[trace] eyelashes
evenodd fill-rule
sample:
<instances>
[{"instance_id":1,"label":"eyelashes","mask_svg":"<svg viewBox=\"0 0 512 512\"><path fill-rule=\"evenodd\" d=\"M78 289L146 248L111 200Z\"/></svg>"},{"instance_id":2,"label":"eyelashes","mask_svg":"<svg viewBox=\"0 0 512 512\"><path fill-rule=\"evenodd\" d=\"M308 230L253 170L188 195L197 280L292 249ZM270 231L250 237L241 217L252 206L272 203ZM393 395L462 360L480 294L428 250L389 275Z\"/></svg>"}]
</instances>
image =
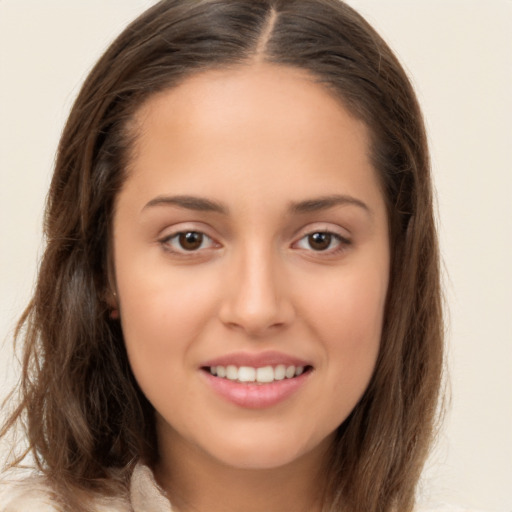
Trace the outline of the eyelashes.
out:
<instances>
[{"instance_id":1,"label":"eyelashes","mask_svg":"<svg viewBox=\"0 0 512 512\"><path fill-rule=\"evenodd\" d=\"M336 251L351 244L350 240L336 233L329 231L315 231L304 236L294 244L299 248L305 250L311 250L315 252L327 252L331 253Z\"/></svg>"},{"instance_id":2,"label":"eyelashes","mask_svg":"<svg viewBox=\"0 0 512 512\"><path fill-rule=\"evenodd\" d=\"M172 234L163 238L159 241L165 251L180 257L196 257L204 254L212 250L223 248L221 244L205 233L199 230L183 230ZM291 244L290 248L314 254L329 256L334 256L345 250L352 244L351 240L331 230L314 230L308 232Z\"/></svg>"},{"instance_id":3,"label":"eyelashes","mask_svg":"<svg viewBox=\"0 0 512 512\"><path fill-rule=\"evenodd\" d=\"M175 233L160 240L160 242L166 251L177 254L181 254L185 256L188 254L192 254L217 247L220 249L221 245L215 242L211 237L200 231L187 230Z\"/></svg>"}]
</instances>

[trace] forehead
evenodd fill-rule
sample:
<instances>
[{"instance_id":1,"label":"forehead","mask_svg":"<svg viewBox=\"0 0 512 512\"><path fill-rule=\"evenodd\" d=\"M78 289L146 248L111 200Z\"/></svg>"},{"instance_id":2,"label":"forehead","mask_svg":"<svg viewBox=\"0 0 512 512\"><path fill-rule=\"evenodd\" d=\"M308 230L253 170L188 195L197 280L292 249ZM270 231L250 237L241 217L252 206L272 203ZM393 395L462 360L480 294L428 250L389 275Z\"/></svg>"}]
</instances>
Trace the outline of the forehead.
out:
<instances>
[{"instance_id":1,"label":"forehead","mask_svg":"<svg viewBox=\"0 0 512 512\"><path fill-rule=\"evenodd\" d=\"M154 95L136 113L135 124L136 136L129 181L139 194L148 196L163 193L199 194L208 195L214 192L220 197L227 193L226 185L248 197L264 194L277 200L284 194L291 200L299 201L305 197L324 196L333 193L360 195L370 186L374 195L378 186L369 156L368 131L364 123L353 117L325 86L318 83L306 72L298 69L267 64L258 64L230 69L206 71L188 78L178 86ZM340 180L345 181L340 190Z\"/></svg>"},{"instance_id":2,"label":"forehead","mask_svg":"<svg viewBox=\"0 0 512 512\"><path fill-rule=\"evenodd\" d=\"M214 141L217 134L219 140L225 141L226 130L232 139L242 142L245 136L253 136L258 124L262 131L283 143L285 138L300 137L327 141L331 137L347 138L348 133L368 150L368 131L366 125L351 115L339 99L324 85L320 84L314 76L302 69L265 63L258 63L224 69L211 70L196 74L186 79L179 85L150 97L136 113L135 124L139 131L139 146L146 144L144 133L149 124L166 131L168 135L178 137L182 134L187 136L205 134ZM350 145L346 144L345 152L350 153Z\"/></svg>"}]
</instances>

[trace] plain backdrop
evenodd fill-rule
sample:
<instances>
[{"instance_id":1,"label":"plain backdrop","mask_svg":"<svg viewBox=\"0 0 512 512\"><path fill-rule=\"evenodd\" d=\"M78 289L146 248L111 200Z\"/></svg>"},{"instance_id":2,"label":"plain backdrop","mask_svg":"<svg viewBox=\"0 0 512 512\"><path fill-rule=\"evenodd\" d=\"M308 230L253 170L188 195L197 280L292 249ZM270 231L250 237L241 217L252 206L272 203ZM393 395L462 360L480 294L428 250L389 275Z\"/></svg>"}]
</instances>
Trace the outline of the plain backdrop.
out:
<instances>
[{"instance_id":1,"label":"plain backdrop","mask_svg":"<svg viewBox=\"0 0 512 512\"><path fill-rule=\"evenodd\" d=\"M415 84L426 118L431 147L438 206L447 310L447 343L451 402L437 448L430 458L422 484L422 495L433 503L443 501L488 511L512 512L512 76L512 0L349 0L382 34L400 58ZM0 0L0 342L0 394L4 396L17 375L11 341L14 324L29 298L42 248L42 211L59 135L74 97L91 66L126 23L154 2L146 0Z\"/></svg>"}]
</instances>

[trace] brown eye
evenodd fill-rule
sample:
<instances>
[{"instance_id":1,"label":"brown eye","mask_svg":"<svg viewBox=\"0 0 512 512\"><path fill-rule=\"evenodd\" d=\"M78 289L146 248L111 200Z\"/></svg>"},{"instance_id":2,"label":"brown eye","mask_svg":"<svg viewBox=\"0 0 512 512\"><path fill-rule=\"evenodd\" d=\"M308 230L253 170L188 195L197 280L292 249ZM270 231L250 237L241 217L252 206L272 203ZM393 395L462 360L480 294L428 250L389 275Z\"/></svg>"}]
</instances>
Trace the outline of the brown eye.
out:
<instances>
[{"instance_id":1,"label":"brown eye","mask_svg":"<svg viewBox=\"0 0 512 512\"><path fill-rule=\"evenodd\" d=\"M329 248L332 242L333 236L331 233L322 232L312 233L312 234L308 235L308 243L311 249L318 251L323 251Z\"/></svg>"},{"instance_id":2,"label":"brown eye","mask_svg":"<svg viewBox=\"0 0 512 512\"><path fill-rule=\"evenodd\" d=\"M197 231L180 231L161 239L160 243L163 249L171 254L185 256L193 256L197 254L201 254L206 251L221 247L213 239L203 232Z\"/></svg>"},{"instance_id":3,"label":"brown eye","mask_svg":"<svg viewBox=\"0 0 512 512\"><path fill-rule=\"evenodd\" d=\"M181 248L186 251L193 251L198 249L203 245L204 236L202 233L196 232L190 231L192 232L183 232L178 235L178 241Z\"/></svg>"},{"instance_id":4,"label":"brown eye","mask_svg":"<svg viewBox=\"0 0 512 512\"><path fill-rule=\"evenodd\" d=\"M305 235L294 243L293 247L306 251L320 253L326 256L333 256L339 254L341 255L352 243L350 239L346 238L339 234L327 230L325 231L313 231Z\"/></svg>"}]
</instances>

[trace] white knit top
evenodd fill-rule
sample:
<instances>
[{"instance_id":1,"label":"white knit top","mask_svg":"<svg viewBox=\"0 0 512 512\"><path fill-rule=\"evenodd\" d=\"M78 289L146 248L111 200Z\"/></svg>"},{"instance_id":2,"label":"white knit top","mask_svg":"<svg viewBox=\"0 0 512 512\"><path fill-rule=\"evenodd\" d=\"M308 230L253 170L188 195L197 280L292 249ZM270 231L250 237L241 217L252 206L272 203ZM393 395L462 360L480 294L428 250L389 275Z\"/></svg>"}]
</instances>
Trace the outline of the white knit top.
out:
<instances>
[{"instance_id":1,"label":"white knit top","mask_svg":"<svg viewBox=\"0 0 512 512\"><path fill-rule=\"evenodd\" d=\"M95 512L173 512L170 503L164 492L155 481L153 473L147 466L137 465L132 476L130 490L129 502L123 499L104 499L95 503ZM59 507L52 501L50 492L42 479L34 478L28 478L23 480L0 481L0 512L59 512ZM419 508L416 512L476 512L478 511L445 505L432 508Z\"/></svg>"}]
</instances>

